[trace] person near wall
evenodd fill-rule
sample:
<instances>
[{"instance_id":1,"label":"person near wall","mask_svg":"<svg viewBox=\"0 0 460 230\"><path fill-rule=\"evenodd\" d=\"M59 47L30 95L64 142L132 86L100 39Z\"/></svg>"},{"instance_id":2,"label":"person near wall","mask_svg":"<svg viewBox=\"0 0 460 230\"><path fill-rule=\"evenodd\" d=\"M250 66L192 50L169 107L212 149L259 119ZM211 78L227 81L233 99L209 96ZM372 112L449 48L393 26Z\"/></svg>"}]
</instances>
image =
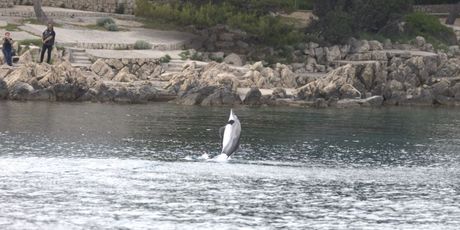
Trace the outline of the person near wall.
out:
<instances>
[{"instance_id":1,"label":"person near wall","mask_svg":"<svg viewBox=\"0 0 460 230\"><path fill-rule=\"evenodd\" d=\"M48 23L47 29L43 32L42 37L42 41L43 43L41 51L40 59L40 63L44 62L43 61L45 52L47 52L47 63L50 64L51 64L51 54L55 39L56 34L54 30L53 25L52 23Z\"/></svg>"},{"instance_id":2,"label":"person near wall","mask_svg":"<svg viewBox=\"0 0 460 230\"><path fill-rule=\"evenodd\" d=\"M13 40L12 40L10 32L6 32L5 35L5 36L2 40L2 51L4 55L5 62L8 66L12 66L12 50Z\"/></svg>"}]
</instances>

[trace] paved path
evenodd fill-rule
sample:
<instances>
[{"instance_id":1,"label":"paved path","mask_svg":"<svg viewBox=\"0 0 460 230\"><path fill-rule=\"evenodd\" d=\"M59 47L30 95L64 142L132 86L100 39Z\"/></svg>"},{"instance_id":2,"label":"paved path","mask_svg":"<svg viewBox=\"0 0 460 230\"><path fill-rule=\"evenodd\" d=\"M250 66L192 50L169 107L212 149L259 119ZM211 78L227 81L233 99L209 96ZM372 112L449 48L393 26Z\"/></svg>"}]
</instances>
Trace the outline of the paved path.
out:
<instances>
[{"instance_id":1,"label":"paved path","mask_svg":"<svg viewBox=\"0 0 460 230\"><path fill-rule=\"evenodd\" d=\"M159 58L163 57L167 54L172 57L170 58L176 59L180 59L180 58L179 54L184 51L182 50L171 50L167 51L151 50L111 50L91 49L86 49L86 53L94 57L101 58Z\"/></svg>"},{"instance_id":2,"label":"paved path","mask_svg":"<svg viewBox=\"0 0 460 230\"><path fill-rule=\"evenodd\" d=\"M80 46L83 48L96 48L100 45L106 44L115 46L132 45L139 40L143 40L152 44L155 49L163 50L180 49L182 45L190 41L194 36L190 34L176 31L165 31L136 28L131 31L121 31L115 32L84 29L75 29L55 28L56 34L56 41L63 44ZM27 24L23 26L20 26L20 29L39 36L45 28L41 25Z\"/></svg>"}]
</instances>

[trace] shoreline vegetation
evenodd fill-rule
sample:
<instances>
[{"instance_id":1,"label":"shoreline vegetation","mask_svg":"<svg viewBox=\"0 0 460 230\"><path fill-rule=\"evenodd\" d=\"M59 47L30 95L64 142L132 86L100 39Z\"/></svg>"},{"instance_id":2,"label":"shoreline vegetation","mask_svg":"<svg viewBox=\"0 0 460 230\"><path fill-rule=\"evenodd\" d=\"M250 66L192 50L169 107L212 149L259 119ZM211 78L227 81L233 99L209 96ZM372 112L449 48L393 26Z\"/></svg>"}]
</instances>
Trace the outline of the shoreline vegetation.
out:
<instances>
[{"instance_id":1,"label":"shoreline vegetation","mask_svg":"<svg viewBox=\"0 0 460 230\"><path fill-rule=\"evenodd\" d=\"M300 106L321 108L330 107L343 108L361 106L377 107L385 105L460 106L460 50L454 29L443 25L437 17L413 11L413 4L446 3L456 3L449 0L417 0L359 0L355 1L335 0L288 0L244 1L240 0L222 1L171 1L167 3L156 3L146 0L137 0L136 16L148 25L166 24L192 32L198 37L193 48L184 50L180 55L183 59L180 69L168 73L168 67L178 63L168 55L157 59L94 59L88 69L75 68L62 56L57 58L54 66L33 63L33 51L21 51L20 66L15 69L0 69L0 99L25 100L113 102L124 103L144 103L152 101L170 101L186 105L223 106L243 105ZM300 8L312 10L313 15L303 27L284 16ZM135 49L153 49L150 44L139 39ZM114 21L106 22L100 21L99 26L115 25Z\"/></svg>"}]
</instances>

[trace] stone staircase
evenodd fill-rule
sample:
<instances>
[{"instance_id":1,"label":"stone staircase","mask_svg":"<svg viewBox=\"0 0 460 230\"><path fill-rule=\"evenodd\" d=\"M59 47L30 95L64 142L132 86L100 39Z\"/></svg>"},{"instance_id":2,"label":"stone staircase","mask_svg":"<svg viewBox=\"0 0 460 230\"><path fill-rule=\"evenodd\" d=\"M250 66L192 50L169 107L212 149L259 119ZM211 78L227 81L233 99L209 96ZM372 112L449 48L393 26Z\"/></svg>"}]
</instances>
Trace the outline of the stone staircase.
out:
<instances>
[{"instance_id":1,"label":"stone staircase","mask_svg":"<svg viewBox=\"0 0 460 230\"><path fill-rule=\"evenodd\" d=\"M85 68L89 68L92 64L91 60L90 59L85 50L86 49L74 48L70 48L70 61L72 65L72 66L76 67Z\"/></svg>"}]
</instances>

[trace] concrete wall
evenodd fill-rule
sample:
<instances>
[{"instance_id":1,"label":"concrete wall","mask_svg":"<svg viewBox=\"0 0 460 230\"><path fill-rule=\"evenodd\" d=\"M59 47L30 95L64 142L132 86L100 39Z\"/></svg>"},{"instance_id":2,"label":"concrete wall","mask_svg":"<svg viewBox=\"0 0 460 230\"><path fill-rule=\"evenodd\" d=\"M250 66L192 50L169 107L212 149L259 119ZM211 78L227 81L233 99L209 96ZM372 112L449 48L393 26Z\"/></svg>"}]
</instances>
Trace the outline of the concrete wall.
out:
<instances>
[{"instance_id":1,"label":"concrete wall","mask_svg":"<svg viewBox=\"0 0 460 230\"><path fill-rule=\"evenodd\" d=\"M67 8L81 10L101 12L115 13L123 7L125 14L134 14L135 0L42 0L43 6L47 6ZM33 0L11 0L17 5L33 5ZM0 0L1 2L6 0Z\"/></svg>"},{"instance_id":2,"label":"concrete wall","mask_svg":"<svg viewBox=\"0 0 460 230\"><path fill-rule=\"evenodd\" d=\"M6 8L13 7L14 3L14 0L0 0L0 8Z\"/></svg>"},{"instance_id":3,"label":"concrete wall","mask_svg":"<svg viewBox=\"0 0 460 230\"><path fill-rule=\"evenodd\" d=\"M441 4L439 5L415 5L414 8L415 11L423 12L431 14L448 14L454 5L455 4Z\"/></svg>"}]
</instances>

